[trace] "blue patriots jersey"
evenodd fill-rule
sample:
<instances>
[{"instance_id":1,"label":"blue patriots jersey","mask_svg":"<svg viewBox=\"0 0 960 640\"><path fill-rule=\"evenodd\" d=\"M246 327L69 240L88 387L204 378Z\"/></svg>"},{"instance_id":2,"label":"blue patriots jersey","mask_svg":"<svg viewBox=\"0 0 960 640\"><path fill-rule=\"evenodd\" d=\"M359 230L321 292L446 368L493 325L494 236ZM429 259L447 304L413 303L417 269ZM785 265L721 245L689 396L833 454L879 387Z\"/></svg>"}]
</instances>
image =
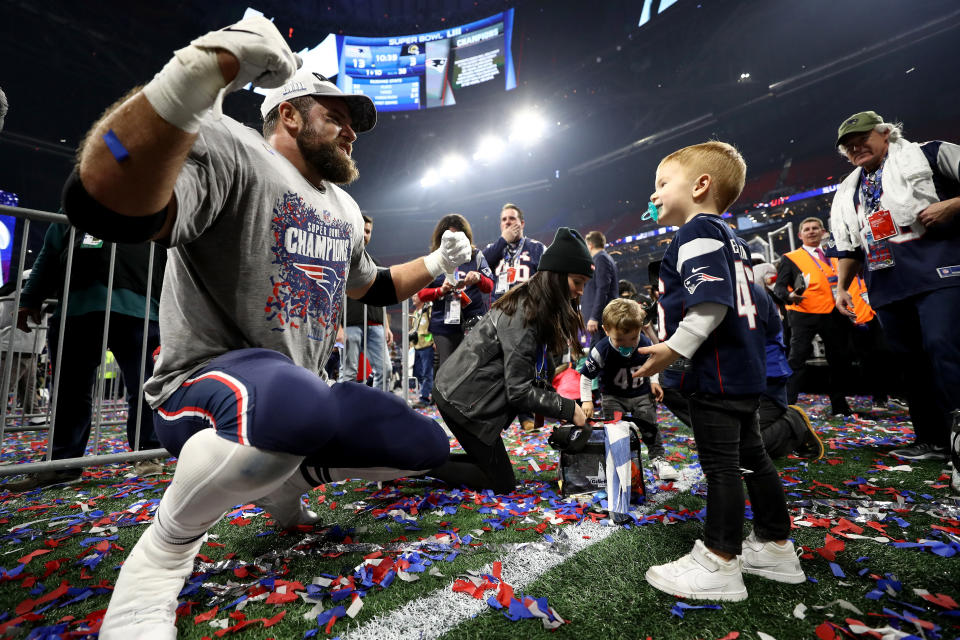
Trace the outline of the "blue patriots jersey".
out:
<instances>
[{"instance_id":1,"label":"blue patriots jersey","mask_svg":"<svg viewBox=\"0 0 960 640\"><path fill-rule=\"evenodd\" d=\"M501 274L506 274L511 265L516 270L513 282L509 283L508 289L528 280L536 271L545 248L544 244L531 238L523 238L518 242L516 247L511 248L501 236L496 242L488 244L483 250L484 257L494 274L493 278L495 286L490 301L495 301L506 292L501 290L498 285Z\"/></svg>"},{"instance_id":2,"label":"blue patriots jersey","mask_svg":"<svg viewBox=\"0 0 960 640\"><path fill-rule=\"evenodd\" d=\"M758 318L758 310L750 284L753 278L749 260L750 251L745 242L734 234L723 220L714 215L699 214L681 227L664 254L660 270L658 311L660 338L665 340L672 336L687 310L700 303L719 303L729 308L722 322L708 337L690 359L681 358L661 374L661 385L684 391L734 395L749 395L762 393L766 385L764 328Z\"/></svg>"},{"instance_id":3,"label":"blue patriots jersey","mask_svg":"<svg viewBox=\"0 0 960 640\"><path fill-rule=\"evenodd\" d=\"M926 227L918 221L909 227L898 227L898 234L887 240L886 244L894 263L893 267L874 270L863 269L870 303L875 309L922 293L952 286L960 286L960 215L947 222ZM942 141L931 141L920 145L932 172L932 181L940 202L960 196L960 146ZM854 195L854 204L860 214L865 216L862 206L862 189L858 188ZM863 260L867 256L861 251L845 253L839 257L853 257ZM869 227L864 221L861 235L869 235Z\"/></svg>"},{"instance_id":4,"label":"blue patriots jersey","mask_svg":"<svg viewBox=\"0 0 960 640\"><path fill-rule=\"evenodd\" d=\"M628 357L624 357L609 341L609 337L604 337L591 348L584 362L579 369L580 374L590 379L599 379L601 392L616 397L632 398L651 393L649 378L633 378L631 374L642 366L649 356L635 351ZM638 347L651 346L651 341L641 333Z\"/></svg>"},{"instance_id":5,"label":"blue patriots jersey","mask_svg":"<svg viewBox=\"0 0 960 640\"><path fill-rule=\"evenodd\" d=\"M487 296L475 284L467 287L463 290L471 300L470 304L461 308L461 318L463 322L472 318L486 314L490 307ZM444 321L446 310L446 298L452 298L453 294L451 293L433 305L429 327L431 332L442 335L449 335L463 332L461 325L447 325ZM457 267L454 276L461 281L470 271L477 271L487 278L493 279L494 277L482 253L475 249L471 259ZM440 287L446 278L445 274L441 274L428 286L432 288Z\"/></svg>"}]
</instances>

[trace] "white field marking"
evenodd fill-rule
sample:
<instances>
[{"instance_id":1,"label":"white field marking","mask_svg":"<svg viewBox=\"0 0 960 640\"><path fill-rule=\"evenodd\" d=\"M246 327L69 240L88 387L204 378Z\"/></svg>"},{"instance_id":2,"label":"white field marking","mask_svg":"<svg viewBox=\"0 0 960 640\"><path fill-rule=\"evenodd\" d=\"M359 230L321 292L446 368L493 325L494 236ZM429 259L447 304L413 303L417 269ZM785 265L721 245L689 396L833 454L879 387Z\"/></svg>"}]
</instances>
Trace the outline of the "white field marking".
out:
<instances>
[{"instance_id":1,"label":"white field marking","mask_svg":"<svg viewBox=\"0 0 960 640\"><path fill-rule=\"evenodd\" d=\"M409 602L397 609L375 617L341 635L342 640L405 640L411 638L422 640L436 638L454 628L462 622L490 609L486 600L494 591L486 592L483 599L478 600L466 594L451 591L453 582L446 582L444 586L427 595ZM621 527L588 522L562 527L552 534L559 544L544 550L527 547L505 554L501 559L503 580L517 590L518 594L552 568L563 563L579 552L617 532ZM688 467L681 470L681 479L674 482L674 490L661 492L632 512L636 515L643 515L653 511L666 500L688 490L704 476ZM479 570L480 574L492 574L492 561ZM550 594L529 594L543 597ZM565 611L557 611L562 617Z\"/></svg>"}]
</instances>

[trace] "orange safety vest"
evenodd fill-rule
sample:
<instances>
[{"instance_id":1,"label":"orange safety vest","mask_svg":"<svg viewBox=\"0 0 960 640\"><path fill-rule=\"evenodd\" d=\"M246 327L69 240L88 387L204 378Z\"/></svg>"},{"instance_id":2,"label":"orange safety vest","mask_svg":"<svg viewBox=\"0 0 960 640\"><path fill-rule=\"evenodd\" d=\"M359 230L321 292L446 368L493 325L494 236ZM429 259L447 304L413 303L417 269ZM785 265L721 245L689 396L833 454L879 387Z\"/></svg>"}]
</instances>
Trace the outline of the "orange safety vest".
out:
<instances>
[{"instance_id":1,"label":"orange safety vest","mask_svg":"<svg viewBox=\"0 0 960 640\"><path fill-rule=\"evenodd\" d=\"M805 313L822 314L830 314L835 307L835 300L832 287L837 281L836 265L831 262L826 264L813 258L803 247L787 253L784 257L790 259L804 275L809 283L803 293L803 297L798 304L786 304L786 309ZM791 291L793 286L787 286Z\"/></svg>"},{"instance_id":2,"label":"orange safety vest","mask_svg":"<svg viewBox=\"0 0 960 640\"><path fill-rule=\"evenodd\" d=\"M867 291L865 284L860 276L856 276L848 291L853 300L856 317L855 322L858 324L863 324L872 320L876 314L870 305L867 298Z\"/></svg>"}]
</instances>

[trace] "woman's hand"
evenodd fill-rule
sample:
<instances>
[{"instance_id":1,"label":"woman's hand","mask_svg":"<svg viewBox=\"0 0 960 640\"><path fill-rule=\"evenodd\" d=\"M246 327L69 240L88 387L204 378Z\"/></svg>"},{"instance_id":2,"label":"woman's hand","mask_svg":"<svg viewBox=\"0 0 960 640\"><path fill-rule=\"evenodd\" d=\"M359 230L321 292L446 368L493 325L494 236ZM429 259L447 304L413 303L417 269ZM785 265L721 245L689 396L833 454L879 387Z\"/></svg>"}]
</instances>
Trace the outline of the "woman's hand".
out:
<instances>
[{"instance_id":1,"label":"woman's hand","mask_svg":"<svg viewBox=\"0 0 960 640\"><path fill-rule=\"evenodd\" d=\"M476 271L469 271L466 275L462 282L462 284L464 287L476 285L480 282L481 276L480 272Z\"/></svg>"},{"instance_id":2,"label":"woman's hand","mask_svg":"<svg viewBox=\"0 0 960 640\"><path fill-rule=\"evenodd\" d=\"M583 410L579 405L575 405L575 409L574 413L573 420L574 425L579 426L585 426L587 418Z\"/></svg>"},{"instance_id":3,"label":"woman's hand","mask_svg":"<svg viewBox=\"0 0 960 640\"><path fill-rule=\"evenodd\" d=\"M581 402L581 406L584 413L588 418L592 417L594 413L594 406L592 402Z\"/></svg>"}]
</instances>

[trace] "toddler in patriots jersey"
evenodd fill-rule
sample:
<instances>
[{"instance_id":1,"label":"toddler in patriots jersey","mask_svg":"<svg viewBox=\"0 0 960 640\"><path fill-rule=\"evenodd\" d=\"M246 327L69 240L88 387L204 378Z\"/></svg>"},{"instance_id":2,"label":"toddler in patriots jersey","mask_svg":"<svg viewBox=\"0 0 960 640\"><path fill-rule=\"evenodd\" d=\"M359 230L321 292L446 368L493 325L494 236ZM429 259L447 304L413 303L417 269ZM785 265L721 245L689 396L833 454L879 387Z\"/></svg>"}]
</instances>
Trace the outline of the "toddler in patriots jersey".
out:
<instances>
[{"instance_id":1,"label":"toddler in patriots jersey","mask_svg":"<svg viewBox=\"0 0 960 640\"><path fill-rule=\"evenodd\" d=\"M657 170L652 202L659 224L680 227L663 257L659 275L659 344L638 349L650 358L633 376L648 376L662 372L661 385L679 390L687 400L698 453L707 484L707 508L703 539L695 542L692 552L676 561L649 568L646 580L658 589L681 597L741 601L748 596L742 573L750 573L786 583L802 583L806 578L789 539L790 521L779 476L762 444L757 411L766 376L764 336L750 284L749 250L720 216L738 197L744 185L746 165L738 151L729 144L713 141L680 149L663 159ZM745 503L744 482L753 509L753 532L741 542Z\"/></svg>"},{"instance_id":2,"label":"toddler in patriots jersey","mask_svg":"<svg viewBox=\"0 0 960 640\"><path fill-rule=\"evenodd\" d=\"M638 347L649 347L652 343L642 332L646 313L636 301L618 297L608 303L602 313L602 327L607 335L592 347L579 369L581 402L586 416L593 415L592 381L599 378L602 397L602 411L604 420L613 420L618 412L627 420L637 424L643 441L646 445L654 472L663 480L676 480L680 475L665 459L665 451L656 421L656 400L662 399L663 391L656 374L649 379L642 377L633 377L633 373L639 370L648 357L638 352Z\"/></svg>"}]
</instances>

